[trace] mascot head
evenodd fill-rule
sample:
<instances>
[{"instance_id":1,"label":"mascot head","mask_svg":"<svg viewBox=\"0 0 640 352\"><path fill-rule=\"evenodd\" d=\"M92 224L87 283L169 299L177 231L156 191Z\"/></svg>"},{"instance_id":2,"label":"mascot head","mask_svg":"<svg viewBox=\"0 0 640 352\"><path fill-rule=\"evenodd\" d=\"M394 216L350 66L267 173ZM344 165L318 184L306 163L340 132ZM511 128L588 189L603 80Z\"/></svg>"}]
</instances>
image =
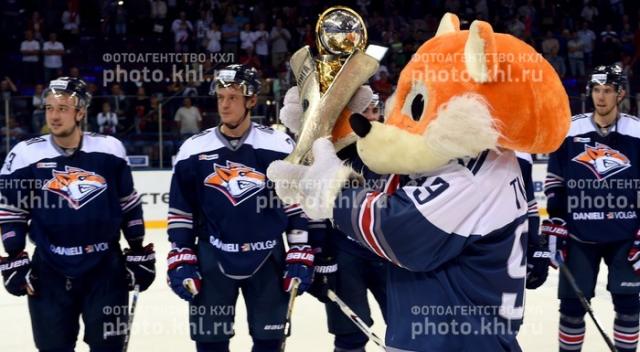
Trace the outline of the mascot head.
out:
<instances>
[{"instance_id":1,"label":"mascot head","mask_svg":"<svg viewBox=\"0 0 640 352\"><path fill-rule=\"evenodd\" d=\"M395 93L387 100L384 123L370 122L360 115L352 115L350 125L359 137L357 147L359 155L372 170L381 173L413 174L427 172L443 165L453 159L477 155L483 150L500 148L533 153L544 153L553 151L559 147L569 128L570 116L568 97L558 76L551 65L529 45L510 35L494 33L490 24L482 21L474 21L468 30L460 30L457 16L445 13L435 36L422 45L401 73Z\"/></svg>"}]
</instances>

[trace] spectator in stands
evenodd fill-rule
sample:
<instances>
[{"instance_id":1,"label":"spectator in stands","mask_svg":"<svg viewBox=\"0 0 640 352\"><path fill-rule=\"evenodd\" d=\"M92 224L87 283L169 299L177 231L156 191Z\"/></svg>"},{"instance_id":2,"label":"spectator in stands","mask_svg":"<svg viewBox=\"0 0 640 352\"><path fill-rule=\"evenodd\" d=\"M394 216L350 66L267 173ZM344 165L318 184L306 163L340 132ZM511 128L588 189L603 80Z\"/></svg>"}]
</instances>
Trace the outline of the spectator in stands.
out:
<instances>
[{"instance_id":1,"label":"spectator in stands","mask_svg":"<svg viewBox=\"0 0 640 352\"><path fill-rule=\"evenodd\" d=\"M171 27L174 34L175 48L176 52L188 52L189 48L189 42L191 35L193 31L193 26L189 20L188 20L184 11L181 11L178 18L174 20Z\"/></svg>"},{"instance_id":2,"label":"spectator in stands","mask_svg":"<svg viewBox=\"0 0 640 352\"><path fill-rule=\"evenodd\" d=\"M206 10L202 10L200 13L200 18L196 22L196 42L198 50L205 49L207 48L209 41L207 38L207 32L212 22L212 17L210 12Z\"/></svg>"},{"instance_id":3,"label":"spectator in stands","mask_svg":"<svg viewBox=\"0 0 640 352\"><path fill-rule=\"evenodd\" d=\"M116 114L111 111L111 105L107 102L102 103L102 111L97 116L98 132L102 134L109 135L113 135L116 133L118 124L118 118Z\"/></svg>"},{"instance_id":4,"label":"spectator in stands","mask_svg":"<svg viewBox=\"0 0 640 352\"><path fill-rule=\"evenodd\" d=\"M248 46L243 52L239 59L239 63L247 65L256 68L257 70L261 70L261 64L260 59L256 54L255 56L253 46Z\"/></svg>"},{"instance_id":5,"label":"spectator in stands","mask_svg":"<svg viewBox=\"0 0 640 352\"><path fill-rule=\"evenodd\" d=\"M549 62L554 68L562 80L565 77L566 73L566 65L564 61L564 58L558 55L558 51L557 49L553 49L553 51L548 55L547 59Z\"/></svg>"},{"instance_id":6,"label":"spectator in stands","mask_svg":"<svg viewBox=\"0 0 640 352\"><path fill-rule=\"evenodd\" d=\"M514 36L523 40L526 28L524 22L519 17L515 16L511 19L511 20L508 26L508 31Z\"/></svg>"},{"instance_id":7,"label":"spectator in stands","mask_svg":"<svg viewBox=\"0 0 640 352\"><path fill-rule=\"evenodd\" d=\"M29 84L33 84L37 82L41 79L40 73L42 72L41 66L39 65L40 43L33 38L33 33L30 29L25 32L25 40L21 44L20 49L22 56L23 73L22 77L25 83Z\"/></svg>"},{"instance_id":8,"label":"spectator in stands","mask_svg":"<svg viewBox=\"0 0 640 352\"><path fill-rule=\"evenodd\" d=\"M611 24L607 24L604 30L600 34L600 45L599 50L601 54L600 62L604 64L616 61L619 57L620 45L620 39L617 32L613 28Z\"/></svg>"},{"instance_id":9,"label":"spectator in stands","mask_svg":"<svg viewBox=\"0 0 640 352\"><path fill-rule=\"evenodd\" d=\"M44 57L44 72L45 76L44 78L46 82L50 81L52 78L57 77L58 72L63 66L63 62L62 57L64 53L65 48L63 44L57 40L57 33L49 33L49 41L45 42L42 49Z\"/></svg>"},{"instance_id":10,"label":"spectator in stands","mask_svg":"<svg viewBox=\"0 0 640 352\"><path fill-rule=\"evenodd\" d=\"M590 1L586 2L581 12L581 17L586 21L590 23L593 23L599 15L599 13L598 9L593 3L593 1Z\"/></svg>"},{"instance_id":11,"label":"spectator in stands","mask_svg":"<svg viewBox=\"0 0 640 352\"><path fill-rule=\"evenodd\" d=\"M111 96L107 99L110 105L117 116L119 121L119 125L124 126L130 125L126 122L127 118L126 114L129 109L130 104L121 87L119 83L114 83L111 87Z\"/></svg>"},{"instance_id":12,"label":"spectator in stands","mask_svg":"<svg viewBox=\"0 0 640 352\"><path fill-rule=\"evenodd\" d=\"M595 44L596 39L596 35L590 28L589 22L585 21L582 25L582 29L577 32L578 37L583 44L584 58L585 65L585 69L588 70L592 67L593 57L593 52Z\"/></svg>"},{"instance_id":13,"label":"spectator in stands","mask_svg":"<svg viewBox=\"0 0 640 352\"><path fill-rule=\"evenodd\" d=\"M629 22L623 24L623 28L620 34L620 43L622 47L623 52L631 55L634 51L634 46L633 42L634 38L634 33Z\"/></svg>"},{"instance_id":14,"label":"spectator in stands","mask_svg":"<svg viewBox=\"0 0 640 352\"><path fill-rule=\"evenodd\" d=\"M123 37L127 35L127 23L128 15L126 9L122 6L117 6L114 17L114 29L116 36Z\"/></svg>"},{"instance_id":15,"label":"spectator in stands","mask_svg":"<svg viewBox=\"0 0 640 352\"><path fill-rule=\"evenodd\" d=\"M282 64L288 52L288 44L291 39L291 35L288 29L283 27L283 20L280 18L276 18L276 25L272 29L270 34L270 38L272 46L271 50L272 60L272 66L276 69Z\"/></svg>"},{"instance_id":16,"label":"spectator in stands","mask_svg":"<svg viewBox=\"0 0 640 352\"><path fill-rule=\"evenodd\" d=\"M200 127L202 120L200 112L198 108L192 105L191 98L186 97L183 101L183 106L179 108L175 115L174 120L176 123L180 134L183 140L187 138L192 135L200 132Z\"/></svg>"},{"instance_id":17,"label":"spectator in stands","mask_svg":"<svg viewBox=\"0 0 640 352\"><path fill-rule=\"evenodd\" d=\"M221 43L221 33L216 23L212 22L209 28L206 33L206 38L208 41L206 48L208 52L213 53L217 53L222 50Z\"/></svg>"},{"instance_id":18,"label":"spectator in stands","mask_svg":"<svg viewBox=\"0 0 640 352\"><path fill-rule=\"evenodd\" d=\"M136 92L136 96L133 100L132 105L132 113L133 119L132 124L123 127L127 130L135 126L137 134L140 132L139 128L141 121L149 112L151 108L150 105L150 100L148 96L144 87L138 87ZM127 120L131 122L131 119Z\"/></svg>"},{"instance_id":19,"label":"spectator in stands","mask_svg":"<svg viewBox=\"0 0 640 352\"><path fill-rule=\"evenodd\" d=\"M371 86L372 90L378 93L380 97L381 101L385 101L391 95L393 90L393 86L389 79L389 73L387 67L381 66L377 74L377 78L372 82Z\"/></svg>"},{"instance_id":20,"label":"spectator in stands","mask_svg":"<svg viewBox=\"0 0 640 352\"><path fill-rule=\"evenodd\" d=\"M584 56L584 44L579 37L576 31L571 31L571 38L568 42L567 46L568 50L568 57L569 65L571 76L577 78L584 77L585 73Z\"/></svg>"},{"instance_id":21,"label":"spectator in stands","mask_svg":"<svg viewBox=\"0 0 640 352\"><path fill-rule=\"evenodd\" d=\"M225 22L222 26L221 30L222 36L222 51L225 53L237 53L238 49L239 35L240 30L238 25L236 23L234 17L229 13L225 18Z\"/></svg>"},{"instance_id":22,"label":"spectator in stands","mask_svg":"<svg viewBox=\"0 0 640 352\"><path fill-rule=\"evenodd\" d=\"M0 97L3 101L6 100L11 99L12 96L17 95L18 91L17 88L9 76L5 76L3 80L0 83Z\"/></svg>"},{"instance_id":23,"label":"spectator in stands","mask_svg":"<svg viewBox=\"0 0 640 352\"><path fill-rule=\"evenodd\" d=\"M624 9L624 1L622 0L609 0L612 13L616 16L622 16L625 14Z\"/></svg>"},{"instance_id":24,"label":"spectator in stands","mask_svg":"<svg viewBox=\"0 0 640 352\"><path fill-rule=\"evenodd\" d=\"M254 37L255 49L255 53L258 57L263 68L268 65L269 49L269 34L266 30L265 22L260 22L258 25L258 29L253 33Z\"/></svg>"},{"instance_id":25,"label":"spectator in stands","mask_svg":"<svg viewBox=\"0 0 640 352\"><path fill-rule=\"evenodd\" d=\"M546 31L546 36L541 45L542 47L542 51L543 55L545 58L549 58L554 51L558 53L560 49L560 45L558 39L556 38L551 30Z\"/></svg>"},{"instance_id":26,"label":"spectator in stands","mask_svg":"<svg viewBox=\"0 0 640 352\"><path fill-rule=\"evenodd\" d=\"M44 88L43 84L36 84L34 88L34 93L32 97L32 102L31 104L33 109L32 116L32 132L38 134L43 126L45 121L44 100L42 94Z\"/></svg>"},{"instance_id":27,"label":"spectator in stands","mask_svg":"<svg viewBox=\"0 0 640 352\"><path fill-rule=\"evenodd\" d=\"M34 11L29 20L27 27L27 29L33 32L33 37L41 43L44 39L43 35L44 31L44 19L40 15L39 11Z\"/></svg>"},{"instance_id":28,"label":"spectator in stands","mask_svg":"<svg viewBox=\"0 0 640 352\"><path fill-rule=\"evenodd\" d=\"M254 32L252 32L250 23L245 23L242 30L239 35L240 35L240 43L241 41L240 49L245 51L246 52L250 49L253 53L255 39Z\"/></svg>"},{"instance_id":29,"label":"spectator in stands","mask_svg":"<svg viewBox=\"0 0 640 352\"><path fill-rule=\"evenodd\" d=\"M166 17L167 13L167 5L166 1L162 0L152 0L150 3L151 8L150 9L150 16L152 19L159 20L163 21Z\"/></svg>"},{"instance_id":30,"label":"spectator in stands","mask_svg":"<svg viewBox=\"0 0 640 352\"><path fill-rule=\"evenodd\" d=\"M163 0L152 0L150 3L150 18L152 22L152 32L160 38L165 31L165 21L167 13L167 3Z\"/></svg>"},{"instance_id":31,"label":"spectator in stands","mask_svg":"<svg viewBox=\"0 0 640 352\"><path fill-rule=\"evenodd\" d=\"M16 143L22 139L26 132L18 123L14 116L9 116L9 122L8 126L3 126L0 130L0 134L4 137L8 135L12 145Z\"/></svg>"},{"instance_id":32,"label":"spectator in stands","mask_svg":"<svg viewBox=\"0 0 640 352\"><path fill-rule=\"evenodd\" d=\"M61 20L63 25L63 31L64 37L67 42L74 42L79 32L80 22L80 15L77 6L77 2L73 1L67 1L67 9L63 12Z\"/></svg>"}]
</instances>

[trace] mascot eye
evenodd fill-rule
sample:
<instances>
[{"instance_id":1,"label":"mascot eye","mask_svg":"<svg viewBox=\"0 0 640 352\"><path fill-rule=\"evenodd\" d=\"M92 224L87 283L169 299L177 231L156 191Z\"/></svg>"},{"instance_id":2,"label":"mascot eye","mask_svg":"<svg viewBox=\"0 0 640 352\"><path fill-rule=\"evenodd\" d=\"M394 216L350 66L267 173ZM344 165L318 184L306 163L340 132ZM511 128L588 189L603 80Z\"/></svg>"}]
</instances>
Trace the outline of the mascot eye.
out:
<instances>
[{"instance_id":1,"label":"mascot eye","mask_svg":"<svg viewBox=\"0 0 640 352\"><path fill-rule=\"evenodd\" d=\"M424 98L422 94L417 94L413 99L411 105L411 115L414 121L419 121L421 117L424 110Z\"/></svg>"},{"instance_id":2,"label":"mascot eye","mask_svg":"<svg viewBox=\"0 0 640 352\"><path fill-rule=\"evenodd\" d=\"M414 81L411 89L405 97L402 109L402 113L406 116L411 117L415 121L420 121L424 112L426 106L428 102L428 93L426 88L423 82L419 81Z\"/></svg>"}]
</instances>

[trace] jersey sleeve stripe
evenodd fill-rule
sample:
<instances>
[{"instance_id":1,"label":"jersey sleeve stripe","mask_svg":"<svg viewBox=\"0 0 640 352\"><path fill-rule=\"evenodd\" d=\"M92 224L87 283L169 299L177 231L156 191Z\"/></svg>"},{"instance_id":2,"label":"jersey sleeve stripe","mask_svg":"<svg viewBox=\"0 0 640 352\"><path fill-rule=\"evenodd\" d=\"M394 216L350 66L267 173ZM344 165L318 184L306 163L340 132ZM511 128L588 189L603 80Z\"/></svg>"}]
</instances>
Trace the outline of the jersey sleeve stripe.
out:
<instances>
[{"instance_id":1,"label":"jersey sleeve stripe","mask_svg":"<svg viewBox=\"0 0 640 352\"><path fill-rule=\"evenodd\" d=\"M375 222L373 209L376 201L385 194L371 191L366 197L361 209L359 219L359 229L362 234L366 244L379 256L390 261L389 257L385 253L375 237L374 230L374 224Z\"/></svg>"},{"instance_id":2,"label":"jersey sleeve stripe","mask_svg":"<svg viewBox=\"0 0 640 352\"><path fill-rule=\"evenodd\" d=\"M123 212L127 212L134 208L142 203L141 197L138 193L134 191L132 194L127 197L123 198L120 203Z\"/></svg>"},{"instance_id":3,"label":"jersey sleeve stripe","mask_svg":"<svg viewBox=\"0 0 640 352\"><path fill-rule=\"evenodd\" d=\"M385 186L384 192L389 195L394 193L399 187L400 181L400 177L394 174L389 177Z\"/></svg>"}]
</instances>

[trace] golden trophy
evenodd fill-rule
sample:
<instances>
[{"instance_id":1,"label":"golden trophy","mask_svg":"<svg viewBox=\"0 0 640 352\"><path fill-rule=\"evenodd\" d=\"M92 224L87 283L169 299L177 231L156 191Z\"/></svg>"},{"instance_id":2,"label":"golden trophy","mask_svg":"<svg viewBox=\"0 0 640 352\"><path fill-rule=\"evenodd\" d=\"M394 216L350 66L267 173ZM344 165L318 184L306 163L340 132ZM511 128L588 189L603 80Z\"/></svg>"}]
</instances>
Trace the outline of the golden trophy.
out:
<instances>
[{"instance_id":1,"label":"golden trophy","mask_svg":"<svg viewBox=\"0 0 640 352\"><path fill-rule=\"evenodd\" d=\"M360 86L364 84L377 71L379 64L387 49L380 46L371 45L367 47L367 32L363 19L354 11L348 7L336 6L328 9L321 14L316 25L318 57L314 58L308 46L301 48L292 55L290 62L300 93L300 101L303 108L302 125L294 151L287 157L287 161L298 164L309 162L308 155L314 140L331 135L338 126L341 130L339 139L346 138L348 133L343 132L350 129L348 121L350 113L346 107L351 98ZM334 144L340 142L334 136L333 140Z\"/></svg>"}]
</instances>

